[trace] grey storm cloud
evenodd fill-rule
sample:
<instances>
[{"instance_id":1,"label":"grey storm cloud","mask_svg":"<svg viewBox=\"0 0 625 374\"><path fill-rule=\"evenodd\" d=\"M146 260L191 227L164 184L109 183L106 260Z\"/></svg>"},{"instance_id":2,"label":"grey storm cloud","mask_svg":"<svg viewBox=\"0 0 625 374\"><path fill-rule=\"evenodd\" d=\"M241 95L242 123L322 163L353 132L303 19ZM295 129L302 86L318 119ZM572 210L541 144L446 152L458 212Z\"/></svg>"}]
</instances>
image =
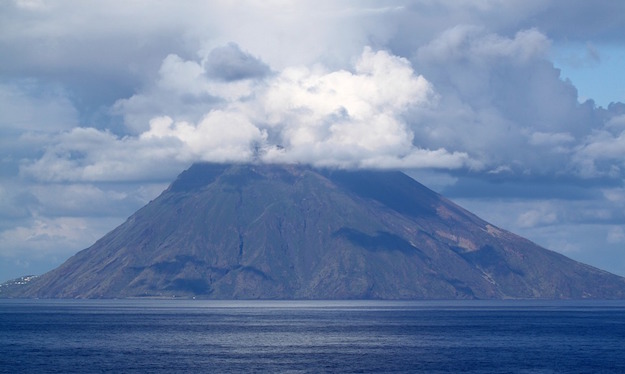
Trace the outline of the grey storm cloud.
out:
<instances>
[{"instance_id":1,"label":"grey storm cloud","mask_svg":"<svg viewBox=\"0 0 625 374\"><path fill-rule=\"evenodd\" d=\"M213 49L206 57L203 63L207 75L212 78L228 81L232 81L246 79L256 79L261 78L270 73L270 67L257 58L241 50L237 44L230 43L225 46Z\"/></svg>"}]
</instances>

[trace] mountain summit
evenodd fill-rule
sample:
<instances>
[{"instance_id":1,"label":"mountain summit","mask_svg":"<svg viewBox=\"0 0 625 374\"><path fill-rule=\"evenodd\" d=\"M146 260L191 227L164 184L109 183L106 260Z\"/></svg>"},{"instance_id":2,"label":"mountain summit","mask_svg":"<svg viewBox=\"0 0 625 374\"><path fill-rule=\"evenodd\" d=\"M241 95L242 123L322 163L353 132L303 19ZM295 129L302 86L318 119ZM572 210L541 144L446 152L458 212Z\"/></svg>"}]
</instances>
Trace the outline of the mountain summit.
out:
<instances>
[{"instance_id":1,"label":"mountain summit","mask_svg":"<svg viewBox=\"0 0 625 374\"><path fill-rule=\"evenodd\" d=\"M488 223L425 187L401 172L324 170L294 165L251 165L195 164L183 173L160 195L90 247L76 254L59 267L17 289L9 296L51 298L187 297L222 299L386 299L625 298L625 279L574 261Z\"/></svg>"}]
</instances>

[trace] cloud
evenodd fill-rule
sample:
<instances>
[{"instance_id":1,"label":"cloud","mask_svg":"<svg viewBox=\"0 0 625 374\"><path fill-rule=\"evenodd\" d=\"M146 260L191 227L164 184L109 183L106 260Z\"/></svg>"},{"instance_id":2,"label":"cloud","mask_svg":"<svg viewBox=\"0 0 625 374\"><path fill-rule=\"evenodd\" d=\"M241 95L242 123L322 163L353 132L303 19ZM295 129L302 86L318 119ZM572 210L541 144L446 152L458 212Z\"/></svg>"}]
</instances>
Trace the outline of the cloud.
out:
<instances>
[{"instance_id":1,"label":"cloud","mask_svg":"<svg viewBox=\"0 0 625 374\"><path fill-rule=\"evenodd\" d=\"M413 145L413 135L402 117L406 110L430 106L437 98L430 83L424 78L415 74L408 61L383 51L375 52L367 47L355 64L353 71L343 70L328 72L321 69L295 68L286 69L268 84L267 90L259 97L261 112L255 115L267 124L270 134L277 132L278 146L267 150L266 159L274 161L303 162L327 166L368 167L396 166L403 165L410 167L438 164L442 167L460 167L469 157L465 154L451 154L441 147L432 152ZM443 157L437 161L430 161L437 155Z\"/></svg>"},{"instance_id":2,"label":"cloud","mask_svg":"<svg viewBox=\"0 0 625 374\"><path fill-rule=\"evenodd\" d=\"M551 36L560 40L588 42L589 37L598 40L609 42L617 42L619 36L625 29L621 19L625 11L625 4L608 0L599 0L592 3L581 0L571 1L551 1L547 3L543 1L530 1L525 13L526 17L519 17L520 21L514 24L520 27L532 23ZM513 1L513 8L519 8L521 1Z\"/></svg>"},{"instance_id":3,"label":"cloud","mask_svg":"<svg viewBox=\"0 0 625 374\"><path fill-rule=\"evenodd\" d=\"M521 30L512 38L503 37L496 34L485 32L484 28L471 25L458 25L447 30L431 42L418 50L418 59L440 62L446 60L459 60L470 59L472 63L478 63L491 61L495 59L504 59L509 62L522 64L534 59L538 56L544 56L548 50L550 43L547 37L536 29Z\"/></svg>"},{"instance_id":4,"label":"cloud","mask_svg":"<svg viewBox=\"0 0 625 374\"><path fill-rule=\"evenodd\" d=\"M41 84L35 80L29 79L4 83L0 83L0 133L29 131L44 132L51 133L66 129L71 129L79 124L78 113L73 104L67 97L66 93L60 88Z\"/></svg>"},{"instance_id":5,"label":"cloud","mask_svg":"<svg viewBox=\"0 0 625 374\"><path fill-rule=\"evenodd\" d=\"M530 139L529 141L531 145L542 146L551 146L551 147L572 142L575 140L571 134L567 133L553 133L539 132L535 132L530 135Z\"/></svg>"},{"instance_id":6,"label":"cloud","mask_svg":"<svg viewBox=\"0 0 625 374\"><path fill-rule=\"evenodd\" d=\"M519 216L517 220L517 224L522 227L534 227L538 225L552 224L557 221L557 216L552 207L543 205L541 205L539 209L535 209L527 211L523 213Z\"/></svg>"},{"instance_id":7,"label":"cloud","mask_svg":"<svg viewBox=\"0 0 625 374\"><path fill-rule=\"evenodd\" d=\"M615 243L613 244L621 243L625 243L625 229L622 227L614 227L609 230L607 237L607 241L610 243Z\"/></svg>"},{"instance_id":8,"label":"cloud","mask_svg":"<svg viewBox=\"0 0 625 374\"><path fill-rule=\"evenodd\" d=\"M240 74L233 81L232 76L211 78L202 64L171 55L165 58L159 71L157 83L146 91L116 104L117 110L131 112L130 125L139 134L119 136L105 130L78 127L56 136L39 159L22 166L22 173L40 180L52 182L138 180L151 176L161 176L174 169L195 161L238 162L257 160L341 167L414 168L459 168L469 165L479 167L465 152L449 152L443 146L431 149L413 144L413 134L403 115L408 111L435 105L437 97L431 84L422 76L415 74L409 61L386 52L365 48L350 70L329 71L318 64L315 68L292 67L268 76L264 74L249 79ZM179 108L169 115L154 116L152 105L166 99ZM149 128L135 123L136 118L149 118ZM228 44L227 51L242 54L234 44ZM200 97L201 106L196 102L189 103L189 97ZM255 66L265 66L257 60L248 60ZM160 164L158 171L148 165ZM186 114L176 118L181 111Z\"/></svg>"},{"instance_id":9,"label":"cloud","mask_svg":"<svg viewBox=\"0 0 625 374\"><path fill-rule=\"evenodd\" d=\"M196 125L185 122L174 122L170 117L159 117L150 121L150 130L140 135L139 141L158 139L175 139L179 141L180 148L176 157L187 162L200 161L223 162L247 162L252 161L254 154L254 146L266 142L266 133L258 128L240 113L215 110L210 112Z\"/></svg>"},{"instance_id":10,"label":"cloud","mask_svg":"<svg viewBox=\"0 0 625 374\"><path fill-rule=\"evenodd\" d=\"M36 217L32 221L24 225L18 225L14 227L0 232L0 257L4 261L21 257L28 257L32 260L45 258L49 260L53 258L57 262L83 248L91 244L106 232L118 219L90 219L74 217Z\"/></svg>"},{"instance_id":11,"label":"cloud","mask_svg":"<svg viewBox=\"0 0 625 374\"><path fill-rule=\"evenodd\" d=\"M622 128L618 124L621 113L616 105L610 109L595 108L592 102L579 103L576 88L569 82L561 79L559 72L548 59L551 41L537 29L520 30L510 37L494 34L481 27L461 25L447 30L431 41L418 49L413 60L413 65L429 79L441 99L437 106L414 117L412 126L417 144L430 148L444 147L456 152L463 152L481 163L487 173L503 170L508 178L518 178L551 176L555 178L566 176L577 178L618 178L623 175L623 165L617 155L622 154Z\"/></svg>"},{"instance_id":12,"label":"cloud","mask_svg":"<svg viewBox=\"0 0 625 374\"><path fill-rule=\"evenodd\" d=\"M27 192L36 199L36 205L32 205L30 209L40 216L72 217L115 216L121 213L132 213L123 208L124 204L134 206L145 203L148 199L136 192L127 191L119 186L112 185L102 186L91 184L81 183L77 184L56 184L34 185Z\"/></svg>"},{"instance_id":13,"label":"cloud","mask_svg":"<svg viewBox=\"0 0 625 374\"><path fill-rule=\"evenodd\" d=\"M29 10L39 10L47 8L43 0L17 0L15 5L19 8L25 8Z\"/></svg>"},{"instance_id":14,"label":"cloud","mask_svg":"<svg viewBox=\"0 0 625 374\"><path fill-rule=\"evenodd\" d=\"M460 25L448 29L415 51L412 61L383 50L366 47L347 69L331 69L321 64L274 69L233 43L215 48L196 59L186 59L171 53L162 60L154 82L132 96L115 102L114 110L124 118L130 134L120 136L105 130L78 128L58 136L40 159L21 166L23 174L50 181L137 179L147 176L145 165L157 161L173 170L193 161L239 162L254 160L306 163L327 166L351 167L463 169L495 175L570 175L581 178L616 177L623 171L618 156L621 147L618 110L599 112L590 103L578 104L575 88L568 82L561 80L557 69L547 61L550 40L537 29L522 30L507 38L476 26ZM142 167L127 167L126 157Z\"/></svg>"},{"instance_id":15,"label":"cloud","mask_svg":"<svg viewBox=\"0 0 625 374\"><path fill-rule=\"evenodd\" d=\"M605 189L602 191L605 198L613 204L617 204L625 206L625 188L613 188L609 189Z\"/></svg>"},{"instance_id":16,"label":"cloud","mask_svg":"<svg viewBox=\"0 0 625 374\"><path fill-rule=\"evenodd\" d=\"M603 130L597 130L585 138L584 142L578 146L573 156L573 161L576 165L580 175L588 177L605 176L615 178L622 177L625 171L625 159L622 158L625 151L625 130L619 133Z\"/></svg>"},{"instance_id":17,"label":"cloud","mask_svg":"<svg viewBox=\"0 0 625 374\"><path fill-rule=\"evenodd\" d=\"M186 60L175 54L169 54L163 60L158 72L154 84L148 86L141 92L137 93L126 99L119 99L113 106L114 113L123 116L126 127L133 133L138 134L148 129L150 121L154 118L162 116L169 116L178 120L193 122L199 122L211 108L219 108L227 103L244 99L254 93L262 83L262 76L243 78L245 72L239 71L239 79L234 79L230 76L219 77L207 72L201 60ZM227 48L237 48L232 44Z\"/></svg>"},{"instance_id":18,"label":"cloud","mask_svg":"<svg viewBox=\"0 0 625 374\"><path fill-rule=\"evenodd\" d=\"M33 10L21 6L32 1L4 7L9 15L0 44L13 53L0 66L5 71L36 76L44 71L64 77L60 69L70 69L75 78L90 70L110 81L88 88L92 92L104 92L116 85L110 96L118 95L111 112L122 117L124 123L115 127L84 123L84 111L93 105L77 105L75 88L44 99L64 111L70 125L56 125L57 132L75 128L78 111L83 128L93 127L102 133L102 143L133 145L146 154L156 142L180 165L184 160L233 158L220 151L211 156L198 150L201 141L187 142L173 132L192 127L206 143L209 126L202 123L214 113L245 119L258 130L243 142L253 149L260 149L265 159L356 166L410 167L427 165L445 168L464 168L507 176L563 174L587 178L620 175L622 167L612 155L621 147L619 135L605 125L614 113L600 113L589 103L579 105L575 87L561 78L549 60L553 33L546 33L545 22L527 23L528 18L543 19L560 11L575 16L558 3L512 1L503 3L409 2L378 8L373 2L359 8L345 2L282 4L280 10L259 2L196 4L176 12L172 3L164 2L148 10L129 4L112 9L87 9L72 0L37 10L66 21L66 9L74 5L84 18L65 22L46 21L21 33L10 27L20 20L34 26ZM41 160L26 159L23 168L25 175L35 175L35 163L56 160L70 167L97 163L96 158L85 160L60 140L73 136L52 136ZM165 116L173 120L169 136L159 138L141 135L150 132L150 121ZM38 40L54 40L60 48L52 50L48 42L42 44L38 59L17 47ZM109 45L122 60L111 61L92 50L94 45L105 48ZM105 20L115 20L120 29L106 33ZM224 20L240 16L243 32ZM138 11L145 11L145 21L138 25L131 22ZM367 44L376 46L367 55L355 53ZM366 73L365 63L380 65L374 73ZM303 90L317 80L316 93ZM606 13L611 6L605 5L591 11ZM583 26L597 31L605 28L598 24ZM32 126L39 130L43 119L35 119ZM263 23L263 33L249 31ZM237 160L250 158L250 152L244 151ZM420 78L426 84L412 92ZM134 92L119 98L132 85ZM72 157L58 156L69 149ZM19 66L11 61L30 61ZM203 17L213 22L198 22ZM364 96L369 86L375 89Z\"/></svg>"},{"instance_id":19,"label":"cloud","mask_svg":"<svg viewBox=\"0 0 625 374\"><path fill-rule=\"evenodd\" d=\"M584 50L579 50L579 48L567 49L558 52L558 60L560 64L571 67L576 69L594 67L598 66L601 61L601 55L598 49L590 43L586 43Z\"/></svg>"},{"instance_id":20,"label":"cloud","mask_svg":"<svg viewBox=\"0 0 625 374\"><path fill-rule=\"evenodd\" d=\"M40 158L24 163L20 168L20 172L23 176L46 182L103 182L150 180L168 179L185 165L178 157L180 150L180 144L174 139L147 139L141 142L138 138L128 136L120 137L107 131L103 131L93 128L83 128L79 127L70 131L61 133L51 138L49 144Z\"/></svg>"},{"instance_id":21,"label":"cloud","mask_svg":"<svg viewBox=\"0 0 625 374\"><path fill-rule=\"evenodd\" d=\"M233 81L245 79L261 78L270 73L269 66L248 53L243 52L237 44L231 42L225 46L216 48L211 51L203 62L203 66L206 73L211 78L229 81Z\"/></svg>"}]
</instances>

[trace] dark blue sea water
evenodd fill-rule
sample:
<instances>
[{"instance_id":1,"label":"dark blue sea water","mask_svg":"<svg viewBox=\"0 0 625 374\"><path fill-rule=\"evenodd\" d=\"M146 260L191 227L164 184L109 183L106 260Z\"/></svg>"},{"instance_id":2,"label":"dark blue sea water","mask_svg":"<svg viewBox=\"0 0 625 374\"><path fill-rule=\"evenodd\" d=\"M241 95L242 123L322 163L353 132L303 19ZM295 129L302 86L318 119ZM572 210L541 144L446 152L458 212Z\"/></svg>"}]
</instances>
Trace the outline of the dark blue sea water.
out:
<instances>
[{"instance_id":1,"label":"dark blue sea water","mask_svg":"<svg viewBox=\"0 0 625 374\"><path fill-rule=\"evenodd\" d=\"M0 373L185 373L218 372L320 373L324 372L361 373L366 372L465 373L625 373L625 302L531 302L527 301L405 302L281 302L247 302L179 300L100 300L96 301L0 300Z\"/></svg>"}]
</instances>

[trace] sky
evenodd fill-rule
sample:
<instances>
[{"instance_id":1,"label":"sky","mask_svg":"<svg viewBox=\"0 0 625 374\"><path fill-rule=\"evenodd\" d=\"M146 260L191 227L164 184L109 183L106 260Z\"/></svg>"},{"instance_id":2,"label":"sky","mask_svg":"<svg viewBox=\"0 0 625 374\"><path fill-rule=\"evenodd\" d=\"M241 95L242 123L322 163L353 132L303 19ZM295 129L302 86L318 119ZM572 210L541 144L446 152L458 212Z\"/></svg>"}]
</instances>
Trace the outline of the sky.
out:
<instances>
[{"instance_id":1,"label":"sky","mask_svg":"<svg viewBox=\"0 0 625 374\"><path fill-rule=\"evenodd\" d=\"M5 0L0 6L0 281L48 271L125 221L132 213L159 195L179 173L195 162L288 162L327 167L398 169L492 223L577 260L625 277L625 50L625 2L606 0L439 0L389 1L335 0L159 1Z\"/></svg>"}]
</instances>

